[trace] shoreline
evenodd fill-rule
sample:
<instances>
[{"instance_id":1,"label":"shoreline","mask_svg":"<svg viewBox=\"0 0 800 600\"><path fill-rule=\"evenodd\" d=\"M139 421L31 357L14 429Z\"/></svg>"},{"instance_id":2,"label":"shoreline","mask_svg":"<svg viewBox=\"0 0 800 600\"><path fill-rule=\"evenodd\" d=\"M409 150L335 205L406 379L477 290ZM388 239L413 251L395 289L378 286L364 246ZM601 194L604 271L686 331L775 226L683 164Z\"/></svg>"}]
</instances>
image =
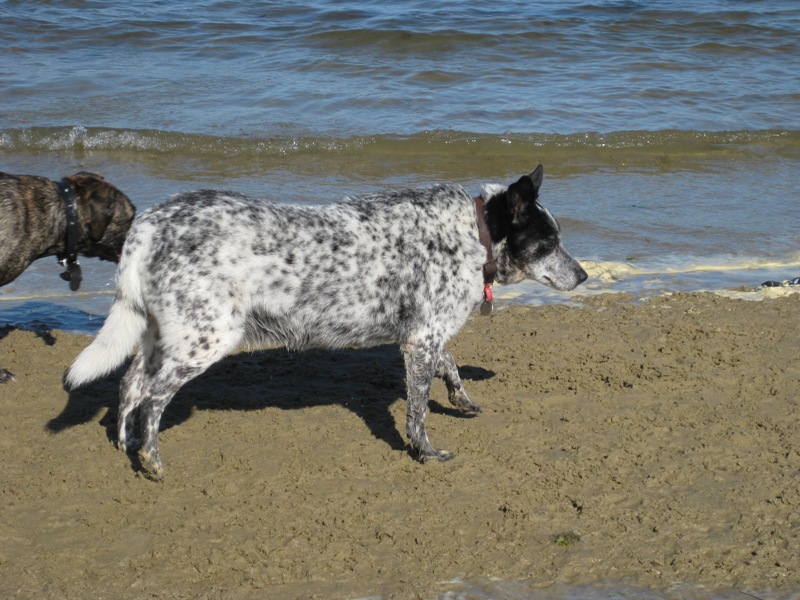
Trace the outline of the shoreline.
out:
<instances>
[{"instance_id":1,"label":"shoreline","mask_svg":"<svg viewBox=\"0 0 800 600\"><path fill-rule=\"evenodd\" d=\"M675 293L630 303L615 295L583 298L583 307L507 305L489 318L473 317L450 345L471 396L484 410L475 418L463 418L448 405L443 384L434 383L428 427L433 444L457 453L452 462L420 465L405 452L402 361L394 347L342 352L269 350L230 357L181 391L166 412L160 438L166 473L163 485L144 480L112 445L119 372L69 395L60 387L64 369L91 338L54 331L48 337L13 329L0 339L0 366L14 372L18 381L0 387L4 509L0 524L0 592L9 597L80 598L99 594L121 598L242 597L430 598L461 582L532 582L529 597L546 586L606 585L609 581L670 595L680 586L698 586L694 598L713 597L714 590L736 590L770 599L800 594L800 458L799 339L795 329L800 298L796 293L756 303L709 293Z\"/></svg>"},{"instance_id":2,"label":"shoreline","mask_svg":"<svg viewBox=\"0 0 800 600\"><path fill-rule=\"evenodd\" d=\"M717 287L710 288L700 282L683 288L629 284L619 277L620 264L609 263L605 266L591 261L579 261L590 274L590 280L572 292L558 292L531 281L507 286L495 285L494 296L503 306L540 307L551 305L591 306L596 298L612 298L617 302L640 302L650 299L674 294L703 293L756 302L800 293L800 276L790 279L782 277L787 271L773 272L763 271L755 279L761 284ZM33 331L55 329L78 335L94 335L103 324L113 299L114 291L105 289L63 294L65 293L0 295L0 327L10 327Z\"/></svg>"}]
</instances>

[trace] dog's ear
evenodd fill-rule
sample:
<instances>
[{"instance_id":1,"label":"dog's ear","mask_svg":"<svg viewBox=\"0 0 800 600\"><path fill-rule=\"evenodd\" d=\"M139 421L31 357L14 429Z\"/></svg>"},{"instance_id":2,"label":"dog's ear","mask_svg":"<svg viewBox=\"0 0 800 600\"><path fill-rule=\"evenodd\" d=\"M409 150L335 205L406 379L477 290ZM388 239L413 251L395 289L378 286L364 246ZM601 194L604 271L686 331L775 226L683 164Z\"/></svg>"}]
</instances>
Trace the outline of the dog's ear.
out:
<instances>
[{"instance_id":1,"label":"dog's ear","mask_svg":"<svg viewBox=\"0 0 800 600\"><path fill-rule=\"evenodd\" d=\"M519 180L508 187L507 194L508 204L512 217L512 224L520 226L527 224L530 211L534 209L538 194L543 178L543 167L540 165L529 175L522 176Z\"/></svg>"},{"instance_id":2,"label":"dog's ear","mask_svg":"<svg viewBox=\"0 0 800 600\"><path fill-rule=\"evenodd\" d=\"M534 186L537 196L543 180L543 167L540 163L533 172L529 174Z\"/></svg>"},{"instance_id":3,"label":"dog's ear","mask_svg":"<svg viewBox=\"0 0 800 600\"><path fill-rule=\"evenodd\" d=\"M113 206L105 199L98 198L97 196L93 195L89 203L89 209L91 218L89 224L89 234L93 241L98 242L102 239L107 229L113 218L114 214Z\"/></svg>"},{"instance_id":4,"label":"dog's ear","mask_svg":"<svg viewBox=\"0 0 800 600\"><path fill-rule=\"evenodd\" d=\"M74 186L83 209L88 211L89 218L87 223L89 236L94 243L101 240L113 217L113 205L110 198L115 190L101 177L92 173L82 171L67 178Z\"/></svg>"},{"instance_id":5,"label":"dog's ear","mask_svg":"<svg viewBox=\"0 0 800 600\"><path fill-rule=\"evenodd\" d=\"M91 172L85 171L81 171L77 173L76 172L75 176L86 176L91 177L97 179L101 181L105 181L103 177L100 175Z\"/></svg>"}]
</instances>

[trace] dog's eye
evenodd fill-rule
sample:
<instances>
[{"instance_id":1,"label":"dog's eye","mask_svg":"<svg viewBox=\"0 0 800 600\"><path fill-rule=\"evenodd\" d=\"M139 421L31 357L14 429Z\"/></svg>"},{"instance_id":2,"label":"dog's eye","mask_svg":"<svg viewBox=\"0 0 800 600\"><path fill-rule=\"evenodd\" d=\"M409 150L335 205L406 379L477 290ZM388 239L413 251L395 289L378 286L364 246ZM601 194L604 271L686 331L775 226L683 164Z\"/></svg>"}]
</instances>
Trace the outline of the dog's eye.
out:
<instances>
[{"instance_id":1,"label":"dog's eye","mask_svg":"<svg viewBox=\"0 0 800 600\"><path fill-rule=\"evenodd\" d=\"M543 242L541 246L542 250L548 254L554 253L557 254L559 250L559 243L555 242L549 240L544 242Z\"/></svg>"}]
</instances>

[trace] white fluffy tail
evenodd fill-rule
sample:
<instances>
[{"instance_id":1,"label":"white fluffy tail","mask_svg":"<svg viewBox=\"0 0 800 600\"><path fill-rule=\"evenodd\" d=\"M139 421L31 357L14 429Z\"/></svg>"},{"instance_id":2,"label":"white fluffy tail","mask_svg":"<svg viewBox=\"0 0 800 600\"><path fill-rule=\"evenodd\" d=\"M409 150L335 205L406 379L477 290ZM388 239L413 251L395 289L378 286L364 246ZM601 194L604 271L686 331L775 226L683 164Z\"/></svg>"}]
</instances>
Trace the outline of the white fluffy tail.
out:
<instances>
[{"instance_id":1,"label":"white fluffy tail","mask_svg":"<svg viewBox=\"0 0 800 600\"><path fill-rule=\"evenodd\" d=\"M142 338L147 325L147 319L143 311L139 310L127 299L118 295L112 305L108 317L94 341L75 359L66 376L66 384L68 388L73 389L108 374L124 362Z\"/></svg>"}]
</instances>

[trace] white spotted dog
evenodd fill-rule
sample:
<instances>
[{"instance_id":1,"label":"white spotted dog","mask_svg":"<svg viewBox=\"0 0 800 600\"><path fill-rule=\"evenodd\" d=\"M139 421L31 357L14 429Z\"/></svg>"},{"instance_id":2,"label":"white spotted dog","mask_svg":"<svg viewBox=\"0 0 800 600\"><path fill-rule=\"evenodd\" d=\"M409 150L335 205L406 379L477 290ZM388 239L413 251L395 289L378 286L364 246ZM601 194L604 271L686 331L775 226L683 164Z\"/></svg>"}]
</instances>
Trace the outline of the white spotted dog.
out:
<instances>
[{"instance_id":1,"label":"white spotted dog","mask_svg":"<svg viewBox=\"0 0 800 600\"><path fill-rule=\"evenodd\" d=\"M452 458L452 453L434 448L426 435L425 422L432 379L437 376L446 382L451 403L466 411L479 411L462 386L456 365L445 345L482 300L492 278L492 265L498 282L509 285L529 277L559 290L571 290L588 277L560 243L558 223L536 200L542 179L542 166L509 186L485 185L475 200L460 186L446 185L347 198L339 203L310 207L279 204L230 192L202 191L180 194L143 212L134 222L125 245L118 272L116 295L107 320L95 340L79 355L65 377L71 389L110 373L139 348L121 384L117 443L124 451L133 449L134 412L139 411L143 437L139 454L146 476L159 480L164 474L156 440L164 408L182 386L240 347L253 349L281 345L290 349L364 347L397 342L405 361L407 380L407 435L420 460Z\"/></svg>"}]
</instances>

